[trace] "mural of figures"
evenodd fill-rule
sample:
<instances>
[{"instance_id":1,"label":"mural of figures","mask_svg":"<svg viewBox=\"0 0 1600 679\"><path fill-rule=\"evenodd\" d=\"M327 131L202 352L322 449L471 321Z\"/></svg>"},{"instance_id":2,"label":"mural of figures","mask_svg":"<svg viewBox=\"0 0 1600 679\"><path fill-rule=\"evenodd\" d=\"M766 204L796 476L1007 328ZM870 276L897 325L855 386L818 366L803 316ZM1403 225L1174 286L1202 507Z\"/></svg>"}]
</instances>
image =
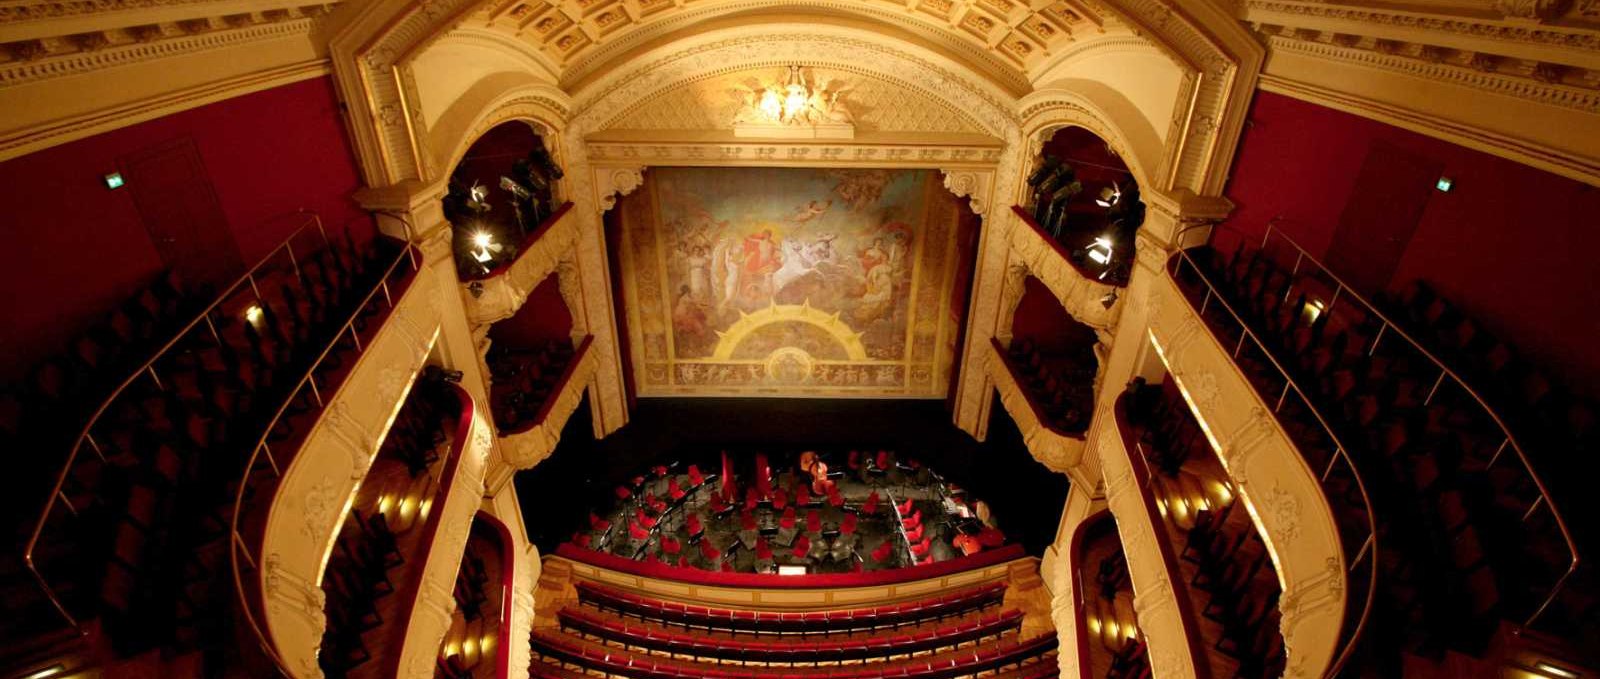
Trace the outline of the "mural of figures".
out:
<instances>
[{"instance_id":1,"label":"mural of figures","mask_svg":"<svg viewBox=\"0 0 1600 679\"><path fill-rule=\"evenodd\" d=\"M941 295L913 295L919 284L941 286L953 243L953 202L942 192L936 172L927 170L652 168L646 173L646 198L627 201L623 260L632 328L643 329L636 341L651 349L640 355L641 395L761 392L941 396L942 385L912 385L908 376L946 372L931 365L951 357L919 356L927 365L913 371L909 347L955 332L946 314L939 314ZM913 327L930 336L912 338ZM674 389L652 390L656 381ZM655 347L668 346L665 358ZM651 318L665 310L668 319Z\"/></svg>"}]
</instances>

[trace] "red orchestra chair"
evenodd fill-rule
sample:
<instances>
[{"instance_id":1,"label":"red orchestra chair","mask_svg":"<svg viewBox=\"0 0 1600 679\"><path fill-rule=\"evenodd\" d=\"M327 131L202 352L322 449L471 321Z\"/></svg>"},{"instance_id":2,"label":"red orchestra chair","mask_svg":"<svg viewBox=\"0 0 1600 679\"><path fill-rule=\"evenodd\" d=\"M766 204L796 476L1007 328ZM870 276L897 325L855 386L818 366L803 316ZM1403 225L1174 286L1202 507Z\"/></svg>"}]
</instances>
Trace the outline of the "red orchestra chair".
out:
<instances>
[{"instance_id":1,"label":"red orchestra chair","mask_svg":"<svg viewBox=\"0 0 1600 679\"><path fill-rule=\"evenodd\" d=\"M687 470L689 482L691 486L701 486L704 482L704 477L697 465L691 464Z\"/></svg>"},{"instance_id":2,"label":"red orchestra chair","mask_svg":"<svg viewBox=\"0 0 1600 679\"><path fill-rule=\"evenodd\" d=\"M862 507L861 512L867 515L872 515L877 513L880 500L877 492L873 491L868 497Z\"/></svg>"},{"instance_id":3,"label":"red orchestra chair","mask_svg":"<svg viewBox=\"0 0 1600 679\"><path fill-rule=\"evenodd\" d=\"M611 525L609 521L602 518L595 513L591 512L589 517L592 530L602 533L608 531Z\"/></svg>"},{"instance_id":4,"label":"red orchestra chair","mask_svg":"<svg viewBox=\"0 0 1600 679\"><path fill-rule=\"evenodd\" d=\"M842 534L851 535L855 533L858 519L857 515L847 513L841 521L840 530Z\"/></svg>"},{"instance_id":5,"label":"red orchestra chair","mask_svg":"<svg viewBox=\"0 0 1600 679\"><path fill-rule=\"evenodd\" d=\"M815 510L809 510L806 519L806 528L808 532L815 533L820 533L822 529L821 519L819 511Z\"/></svg>"},{"instance_id":6,"label":"red orchestra chair","mask_svg":"<svg viewBox=\"0 0 1600 679\"><path fill-rule=\"evenodd\" d=\"M619 501L628 501L632 496L632 492L626 487L620 485L615 488L614 492Z\"/></svg>"},{"instance_id":7,"label":"red orchestra chair","mask_svg":"<svg viewBox=\"0 0 1600 679\"><path fill-rule=\"evenodd\" d=\"M702 556L709 561L715 561L721 558L721 552L713 543L710 539L704 539L699 544Z\"/></svg>"},{"instance_id":8,"label":"red orchestra chair","mask_svg":"<svg viewBox=\"0 0 1600 679\"><path fill-rule=\"evenodd\" d=\"M922 540L924 535L924 526L920 525L911 530L905 531L906 539L910 542L917 542Z\"/></svg>"},{"instance_id":9,"label":"red orchestra chair","mask_svg":"<svg viewBox=\"0 0 1600 679\"><path fill-rule=\"evenodd\" d=\"M758 560L771 560L773 555L772 549L765 538L759 538L756 544L755 552Z\"/></svg>"},{"instance_id":10,"label":"red orchestra chair","mask_svg":"<svg viewBox=\"0 0 1600 679\"><path fill-rule=\"evenodd\" d=\"M742 513L742 529L753 531L758 529L758 522L753 512L747 510Z\"/></svg>"},{"instance_id":11,"label":"red orchestra chair","mask_svg":"<svg viewBox=\"0 0 1600 679\"><path fill-rule=\"evenodd\" d=\"M663 536L661 540L661 548L664 553L670 555L676 555L680 553L682 548L679 541L670 536Z\"/></svg>"},{"instance_id":12,"label":"red orchestra chair","mask_svg":"<svg viewBox=\"0 0 1600 679\"><path fill-rule=\"evenodd\" d=\"M811 547L811 542L808 537L801 535L794 540L792 554L797 559L805 559Z\"/></svg>"},{"instance_id":13,"label":"red orchestra chair","mask_svg":"<svg viewBox=\"0 0 1600 679\"><path fill-rule=\"evenodd\" d=\"M893 541L886 540L870 553L871 558L878 563L882 563L892 558L894 547Z\"/></svg>"},{"instance_id":14,"label":"red orchestra chair","mask_svg":"<svg viewBox=\"0 0 1600 679\"><path fill-rule=\"evenodd\" d=\"M636 519L638 523L645 528L653 528L657 525L657 520L651 517L642 509L636 509Z\"/></svg>"},{"instance_id":15,"label":"red orchestra chair","mask_svg":"<svg viewBox=\"0 0 1600 679\"><path fill-rule=\"evenodd\" d=\"M675 477L669 479L668 488L668 494L674 502L680 500L687 494L680 487L677 478Z\"/></svg>"},{"instance_id":16,"label":"red orchestra chair","mask_svg":"<svg viewBox=\"0 0 1600 679\"><path fill-rule=\"evenodd\" d=\"M785 529L794 529L796 522L796 513L793 507L786 507L780 520L780 526Z\"/></svg>"},{"instance_id":17,"label":"red orchestra chair","mask_svg":"<svg viewBox=\"0 0 1600 679\"><path fill-rule=\"evenodd\" d=\"M686 523L686 529L689 536L692 537L697 536L703 533L703 526L698 514L690 513L687 518Z\"/></svg>"}]
</instances>

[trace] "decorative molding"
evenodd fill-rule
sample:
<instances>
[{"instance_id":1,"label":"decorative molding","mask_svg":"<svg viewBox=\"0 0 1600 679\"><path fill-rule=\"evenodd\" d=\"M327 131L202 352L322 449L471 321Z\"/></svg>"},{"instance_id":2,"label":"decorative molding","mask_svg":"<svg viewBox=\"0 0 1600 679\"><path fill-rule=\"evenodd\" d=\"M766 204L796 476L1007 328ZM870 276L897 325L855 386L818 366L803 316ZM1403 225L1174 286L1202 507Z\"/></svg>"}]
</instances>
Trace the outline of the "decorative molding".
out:
<instances>
[{"instance_id":1,"label":"decorative molding","mask_svg":"<svg viewBox=\"0 0 1600 679\"><path fill-rule=\"evenodd\" d=\"M595 163L625 162L646 165L730 165L803 166L807 167L856 165L864 167L979 167L996 165L1004 150L996 145L988 143L878 143L858 138L855 143L805 140L772 140L768 141L730 140L723 142L685 142L663 141L658 138L654 141L642 142L599 140L591 139L585 146L588 158Z\"/></svg>"},{"instance_id":2,"label":"decorative molding","mask_svg":"<svg viewBox=\"0 0 1600 679\"><path fill-rule=\"evenodd\" d=\"M974 214L981 216L987 214L992 203L994 177L992 172L948 169L941 168L940 171L943 176L943 186L956 196L969 198L969 205Z\"/></svg>"},{"instance_id":3,"label":"decorative molding","mask_svg":"<svg viewBox=\"0 0 1600 679\"><path fill-rule=\"evenodd\" d=\"M599 362L591 344L590 350L584 351L576 357L577 365L571 369L571 375L560 391L550 396L553 400L544 419L528 430L500 436L500 446L502 459L513 468L520 470L532 468L555 451L565 424L582 400L584 393L593 381Z\"/></svg>"},{"instance_id":4,"label":"decorative molding","mask_svg":"<svg viewBox=\"0 0 1600 679\"><path fill-rule=\"evenodd\" d=\"M1001 399L1003 406L1020 431L1028 451L1041 464L1053 471L1078 477L1075 473L1082 460L1086 444L1083 438L1066 436L1057 432L1040 420L1022 386L1017 383L1001 357L998 349L991 344L985 362L988 373Z\"/></svg>"},{"instance_id":5,"label":"decorative molding","mask_svg":"<svg viewBox=\"0 0 1600 679\"><path fill-rule=\"evenodd\" d=\"M1515 75L1499 70L1489 70L1435 60L1407 56L1394 52L1386 52L1302 39L1281 35L1267 37L1267 45L1276 52L1291 52L1314 58L1340 61L1424 79L1449 83L1490 93L1524 99L1546 105L1571 108L1588 113L1600 113L1600 89L1588 89L1540 79Z\"/></svg>"},{"instance_id":6,"label":"decorative molding","mask_svg":"<svg viewBox=\"0 0 1600 679\"><path fill-rule=\"evenodd\" d=\"M53 78L77 75L101 69L130 65L153 60L238 46L250 43L296 36L310 36L322 23L321 13L315 17L268 14L280 20L241 28L176 35L165 39L137 40L115 45L107 42L89 42L83 50L57 54L43 54L43 47L39 57L0 62L0 87L15 86Z\"/></svg>"},{"instance_id":7,"label":"decorative molding","mask_svg":"<svg viewBox=\"0 0 1600 679\"><path fill-rule=\"evenodd\" d=\"M42 149L250 93L327 75L331 71L326 60L320 59L251 73L188 88L169 91L160 95L82 114L53 117L47 122L17 129L0 130L0 161L28 154ZM39 116L41 111L30 111L30 118Z\"/></svg>"},{"instance_id":8,"label":"decorative molding","mask_svg":"<svg viewBox=\"0 0 1600 679\"><path fill-rule=\"evenodd\" d=\"M593 166L596 203L599 212L603 213L615 207L617 199L633 192L644 182L642 174L646 167L642 166Z\"/></svg>"},{"instance_id":9,"label":"decorative molding","mask_svg":"<svg viewBox=\"0 0 1600 679\"><path fill-rule=\"evenodd\" d=\"M1275 0L1245 0L1246 20L1272 23L1269 14L1301 16L1309 20L1332 21L1416 32L1427 32L1454 36L1464 39L1522 43L1593 52L1600 49L1600 35L1590 30L1543 25L1518 21L1502 21L1462 15L1446 15L1309 1ZM1514 5L1533 4L1533 0L1514 0L1508 3L1497 0L1498 4ZM1547 0L1538 0L1539 4L1547 4Z\"/></svg>"},{"instance_id":10,"label":"decorative molding","mask_svg":"<svg viewBox=\"0 0 1600 679\"><path fill-rule=\"evenodd\" d=\"M1386 123L1519 162L1593 185L1600 185L1600 156L1588 148L1579 149L1569 145L1554 145L1528 140L1522 135L1489 121L1481 125L1460 122L1398 103L1378 100L1325 87L1289 76L1268 73L1261 76L1261 89ZM1539 134L1546 137L1551 130L1542 129ZM1462 109L1452 108L1447 113L1459 113Z\"/></svg>"}]
</instances>

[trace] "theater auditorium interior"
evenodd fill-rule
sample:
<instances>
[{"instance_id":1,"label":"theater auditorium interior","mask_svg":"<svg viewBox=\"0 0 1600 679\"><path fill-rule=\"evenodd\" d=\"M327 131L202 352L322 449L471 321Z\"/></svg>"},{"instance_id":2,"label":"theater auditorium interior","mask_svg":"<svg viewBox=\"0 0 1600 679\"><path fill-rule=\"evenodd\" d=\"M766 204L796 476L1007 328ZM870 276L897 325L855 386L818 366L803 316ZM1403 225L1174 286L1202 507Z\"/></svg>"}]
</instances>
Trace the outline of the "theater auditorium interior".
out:
<instances>
[{"instance_id":1,"label":"theater auditorium interior","mask_svg":"<svg viewBox=\"0 0 1600 679\"><path fill-rule=\"evenodd\" d=\"M1600 677L1599 513L1589 504L1600 395L1600 1L1575 0L0 0L0 502L9 540L0 555L0 678L657 679L1579 679Z\"/></svg>"}]
</instances>

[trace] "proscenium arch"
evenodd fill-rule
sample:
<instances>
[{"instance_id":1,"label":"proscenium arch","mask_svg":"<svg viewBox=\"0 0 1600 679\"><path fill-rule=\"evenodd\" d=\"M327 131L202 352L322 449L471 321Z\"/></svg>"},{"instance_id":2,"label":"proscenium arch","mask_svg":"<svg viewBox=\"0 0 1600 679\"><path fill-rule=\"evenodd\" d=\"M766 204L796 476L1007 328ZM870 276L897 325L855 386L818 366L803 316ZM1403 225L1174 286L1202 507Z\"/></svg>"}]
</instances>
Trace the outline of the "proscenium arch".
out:
<instances>
[{"instance_id":1,"label":"proscenium arch","mask_svg":"<svg viewBox=\"0 0 1600 679\"><path fill-rule=\"evenodd\" d=\"M1265 50L1249 34L1227 7L1207 2L1168 4L1155 0L1105 0L1098 5L1143 36L1177 63L1195 71L1196 83L1178 107L1184 113L1174 127L1180 131L1181 152L1174 162L1173 184L1203 195L1220 191ZM379 187L409 179L427 180L411 146L419 130L402 96L406 65L423 47L466 22L475 11L488 7L490 0L435 0L418 4L407 0L377 0L346 21L330 44L336 75L351 113L350 126L369 186ZM927 37L922 41L989 64L1005 64L972 40L945 30L955 41L939 40L923 20L834 0L792 0L781 5L798 8L823 6L867 20L903 24L905 30ZM750 0L758 6L780 6L777 0ZM1008 66L999 72L1019 73L1015 67Z\"/></svg>"}]
</instances>

